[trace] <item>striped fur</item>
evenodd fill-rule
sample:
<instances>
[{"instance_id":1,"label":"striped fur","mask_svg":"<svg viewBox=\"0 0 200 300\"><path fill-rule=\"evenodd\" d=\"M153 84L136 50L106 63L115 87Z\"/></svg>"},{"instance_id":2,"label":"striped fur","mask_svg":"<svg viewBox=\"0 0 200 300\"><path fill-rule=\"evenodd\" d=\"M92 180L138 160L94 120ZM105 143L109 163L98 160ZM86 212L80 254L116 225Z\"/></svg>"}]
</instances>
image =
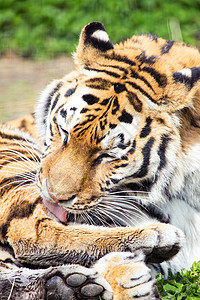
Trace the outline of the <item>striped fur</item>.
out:
<instances>
[{"instance_id":1,"label":"striped fur","mask_svg":"<svg viewBox=\"0 0 200 300\"><path fill-rule=\"evenodd\" d=\"M8 163L3 168L1 183L7 182L15 196L8 206L10 197L5 196L4 217L1 227L1 242L7 246L6 252L19 263L47 266L64 263L77 263L89 266L108 252L144 250L150 247L145 239L150 239L153 250L145 256L154 274L158 270L167 275L169 269L177 271L184 267L189 267L194 260L200 259L200 234L198 229L200 221L199 208L199 144L200 55L198 50L187 45L168 41L149 35L135 36L121 43L113 45L101 23L95 22L87 25L82 31L77 51L74 56L77 69L62 79L53 81L43 92L38 102L35 115L43 154L31 139L32 150L27 155L28 159L39 157L31 163L32 169L26 169L22 161L24 184L26 191L16 186L19 175L13 179L7 176L9 167L19 168L20 160L6 159ZM111 276L97 263L96 267L113 288L116 299L133 299L134 295L128 289L126 294L114 289L116 272ZM182 233L169 224L179 227L185 234L186 242L182 250L172 259L159 265L152 264L168 259L178 252L182 244ZM20 145L6 145L5 149L24 152L25 138ZM101 263L106 269L113 265L112 255L107 259L102 258ZM156 228L160 235L158 246L152 237ZM26 129L38 139L34 127L30 126ZM10 138L23 135L19 130L16 134L10 132ZM22 120L11 124L20 127ZM122 252L120 258L126 266ZM131 262L130 268L136 268ZM135 236L134 243L130 240ZM5 131L10 129L2 127ZM33 245L37 245L37 251Z\"/></svg>"},{"instance_id":2,"label":"striped fur","mask_svg":"<svg viewBox=\"0 0 200 300\"><path fill-rule=\"evenodd\" d=\"M44 206L35 184L35 178L37 170L41 162L41 152L37 143L29 134L6 125L0 125L0 132L0 251L0 299L47 299L59 296L63 300L73 295L75 299L85 299L85 290L90 299L98 299L111 300L113 295L115 299L133 299L137 295L141 299L158 299L155 281L151 276L149 268L145 264L144 260L151 262L161 261L169 258L177 253L181 246L183 237L175 227L155 223L149 226L137 228L129 227L116 227L110 228L75 224L66 226L58 222L55 218ZM147 282L145 289L140 289L140 285ZM69 283L77 278L75 287ZM86 268L79 265L90 267L97 260L97 264L90 268ZM114 253L105 256L109 251ZM164 239L170 234L170 239ZM116 266L120 271L116 273ZM18 120L15 124L21 124ZM129 270L129 274L123 274ZM116 286L116 280L120 283ZM131 280L134 275L135 281ZM65 283L62 278L66 278Z\"/></svg>"}]
</instances>

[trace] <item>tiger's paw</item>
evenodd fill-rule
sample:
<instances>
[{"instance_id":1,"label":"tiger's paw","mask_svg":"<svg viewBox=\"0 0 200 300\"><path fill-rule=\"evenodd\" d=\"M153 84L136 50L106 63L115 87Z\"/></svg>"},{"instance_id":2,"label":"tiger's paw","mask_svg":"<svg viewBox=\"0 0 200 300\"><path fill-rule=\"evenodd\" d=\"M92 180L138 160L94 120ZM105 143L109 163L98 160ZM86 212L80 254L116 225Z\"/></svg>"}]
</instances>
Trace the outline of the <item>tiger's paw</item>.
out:
<instances>
[{"instance_id":1,"label":"tiger's paw","mask_svg":"<svg viewBox=\"0 0 200 300\"><path fill-rule=\"evenodd\" d=\"M105 256L98 261L94 266L95 270L96 270L108 281L111 286L113 290L113 300L130 300L134 299L145 300L154 300L159 299L156 283L155 279L152 279L151 271L146 265L144 261L145 256L139 250L134 253L125 252L119 253L111 253Z\"/></svg>"},{"instance_id":2,"label":"tiger's paw","mask_svg":"<svg viewBox=\"0 0 200 300\"><path fill-rule=\"evenodd\" d=\"M146 226L144 231L141 233L144 238L142 249L146 257L145 261L148 263L160 263L171 258L179 252L183 245L185 240L184 235L182 231L176 227L168 224L162 223L157 223Z\"/></svg>"},{"instance_id":3,"label":"tiger's paw","mask_svg":"<svg viewBox=\"0 0 200 300\"><path fill-rule=\"evenodd\" d=\"M100 277L98 273L95 270L79 266L66 266L55 268L54 270L46 282L46 299L51 300L76 300L80 299L95 300L100 300L98 299L107 300L112 300L112 290L110 286L104 278Z\"/></svg>"}]
</instances>

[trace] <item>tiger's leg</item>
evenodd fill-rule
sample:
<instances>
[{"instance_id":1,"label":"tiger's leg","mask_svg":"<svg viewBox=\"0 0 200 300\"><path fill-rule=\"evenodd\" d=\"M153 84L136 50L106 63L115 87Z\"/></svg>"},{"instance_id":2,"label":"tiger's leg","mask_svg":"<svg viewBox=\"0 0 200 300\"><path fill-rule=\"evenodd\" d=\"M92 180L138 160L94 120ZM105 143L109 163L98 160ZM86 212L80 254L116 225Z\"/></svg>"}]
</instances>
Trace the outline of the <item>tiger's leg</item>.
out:
<instances>
[{"instance_id":1,"label":"tiger's leg","mask_svg":"<svg viewBox=\"0 0 200 300\"><path fill-rule=\"evenodd\" d=\"M108 282L111 286L113 290L113 300L130 300L134 299L145 300L154 300L159 299L159 297L156 284L156 280L152 278L151 271L144 262L145 258L141 251L137 251L134 253L127 252L121 253L112 253L108 254L102 258L94 265L94 269L98 271Z\"/></svg>"},{"instance_id":2,"label":"tiger's leg","mask_svg":"<svg viewBox=\"0 0 200 300\"><path fill-rule=\"evenodd\" d=\"M172 257L179 251L183 243L183 235L181 231L173 226L161 223L153 224L138 228L130 227L124 227L108 228L84 225L72 225L65 226L49 218L46 214L44 207L39 202L29 217L21 218L14 218L10 223L6 222L6 226L2 227L2 231L6 237L6 241L13 249L16 259L20 262L40 266L45 266L58 265L62 263L77 263L85 266L89 266L109 252L134 252L139 249L143 251L146 257L147 263L159 263Z\"/></svg>"},{"instance_id":3,"label":"tiger's leg","mask_svg":"<svg viewBox=\"0 0 200 300\"><path fill-rule=\"evenodd\" d=\"M60 299L66 299L61 296L68 291L68 285L66 288L65 280L69 271L69 266L65 265L66 271L64 276L60 270L60 264L74 263L86 265L90 265L105 254L111 252L123 251L120 253L115 253L110 256L101 259L97 264L96 271L111 285L114 294L115 300L126 300L137 298L142 299L156 299L155 281L151 279L151 275L143 260L145 256L145 262L157 262L168 259L178 251L182 244L182 236L180 231L171 225L163 224L154 224L139 228L101 228L92 226L82 225L65 226L57 222L50 219L46 214L42 204L38 204L33 213L27 218L17 219L13 219L7 229L7 240L14 252L14 257L20 262L27 265L31 264L38 268L52 265L56 271L52 276L51 280L47 282L40 277L48 278L42 272L38 279L50 295L54 289L57 294L61 293ZM73 270L73 274L78 281L78 287L72 288L72 295L78 291L80 293L84 291L92 293L91 297L86 296L86 299L100 299L93 295L106 287L106 284L99 282L100 286L89 285L89 289L87 283L99 283L89 277L86 283L86 288L82 290L81 278L87 277L87 269L85 267L79 276L75 274L79 272ZM138 248L146 254L138 261L134 254ZM102 293L101 298L107 300L106 296ZM106 260L103 271L101 265ZM132 251L132 255L124 251ZM39 274L34 270L32 270L33 274ZM74 296L70 299L79 299ZM99 280L98 273L96 278ZM116 265L115 259L118 261Z\"/></svg>"},{"instance_id":4,"label":"tiger's leg","mask_svg":"<svg viewBox=\"0 0 200 300\"><path fill-rule=\"evenodd\" d=\"M97 300L101 299L104 300L112 300L112 289L105 279L99 276L99 275L95 270L76 265L69 265L54 267L50 267L46 269L31 269L23 267L17 267L16 265L9 263L0 263L0 299L5 300L9 299L16 300L20 299L27 300L41 300L45 299L52 300L76 300L80 299Z\"/></svg>"}]
</instances>

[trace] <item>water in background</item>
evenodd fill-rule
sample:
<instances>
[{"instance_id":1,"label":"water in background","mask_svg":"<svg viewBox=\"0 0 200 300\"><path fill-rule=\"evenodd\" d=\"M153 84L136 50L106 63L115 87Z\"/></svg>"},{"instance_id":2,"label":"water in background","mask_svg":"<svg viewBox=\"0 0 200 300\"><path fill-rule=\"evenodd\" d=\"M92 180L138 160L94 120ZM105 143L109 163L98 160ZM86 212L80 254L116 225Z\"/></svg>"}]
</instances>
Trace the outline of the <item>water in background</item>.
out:
<instances>
[{"instance_id":1,"label":"water in background","mask_svg":"<svg viewBox=\"0 0 200 300\"><path fill-rule=\"evenodd\" d=\"M0 59L0 123L20 117L29 112L33 112L37 100L41 92L49 82L50 82L54 79L58 79L61 78L75 68L72 59L68 57L60 57L60 58L43 62L39 61L36 62L22 59L13 55L8 55Z\"/></svg>"}]
</instances>

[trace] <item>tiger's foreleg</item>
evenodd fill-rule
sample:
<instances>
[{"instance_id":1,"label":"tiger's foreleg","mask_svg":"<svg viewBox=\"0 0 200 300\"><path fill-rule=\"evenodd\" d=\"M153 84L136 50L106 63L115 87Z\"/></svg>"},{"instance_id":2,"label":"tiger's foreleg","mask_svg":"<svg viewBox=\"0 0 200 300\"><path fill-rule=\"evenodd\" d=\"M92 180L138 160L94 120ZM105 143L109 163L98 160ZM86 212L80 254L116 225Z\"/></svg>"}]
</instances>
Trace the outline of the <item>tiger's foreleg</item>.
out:
<instances>
[{"instance_id":1,"label":"tiger's foreleg","mask_svg":"<svg viewBox=\"0 0 200 300\"><path fill-rule=\"evenodd\" d=\"M85 266L89 266L103 256L111 252L133 252L137 250L142 250L145 255L147 262L157 263L170 258L176 254L180 249L183 243L183 235L180 230L168 224L158 223L137 228L133 227L120 227L110 228L87 225L70 225L66 226L53 220L47 216L45 209L42 204L38 204L31 216L23 218L16 218L11 221L7 231L6 240L12 248L15 256L18 261L27 263L38 266L46 266L59 265L63 263L77 263Z\"/></svg>"}]
</instances>

